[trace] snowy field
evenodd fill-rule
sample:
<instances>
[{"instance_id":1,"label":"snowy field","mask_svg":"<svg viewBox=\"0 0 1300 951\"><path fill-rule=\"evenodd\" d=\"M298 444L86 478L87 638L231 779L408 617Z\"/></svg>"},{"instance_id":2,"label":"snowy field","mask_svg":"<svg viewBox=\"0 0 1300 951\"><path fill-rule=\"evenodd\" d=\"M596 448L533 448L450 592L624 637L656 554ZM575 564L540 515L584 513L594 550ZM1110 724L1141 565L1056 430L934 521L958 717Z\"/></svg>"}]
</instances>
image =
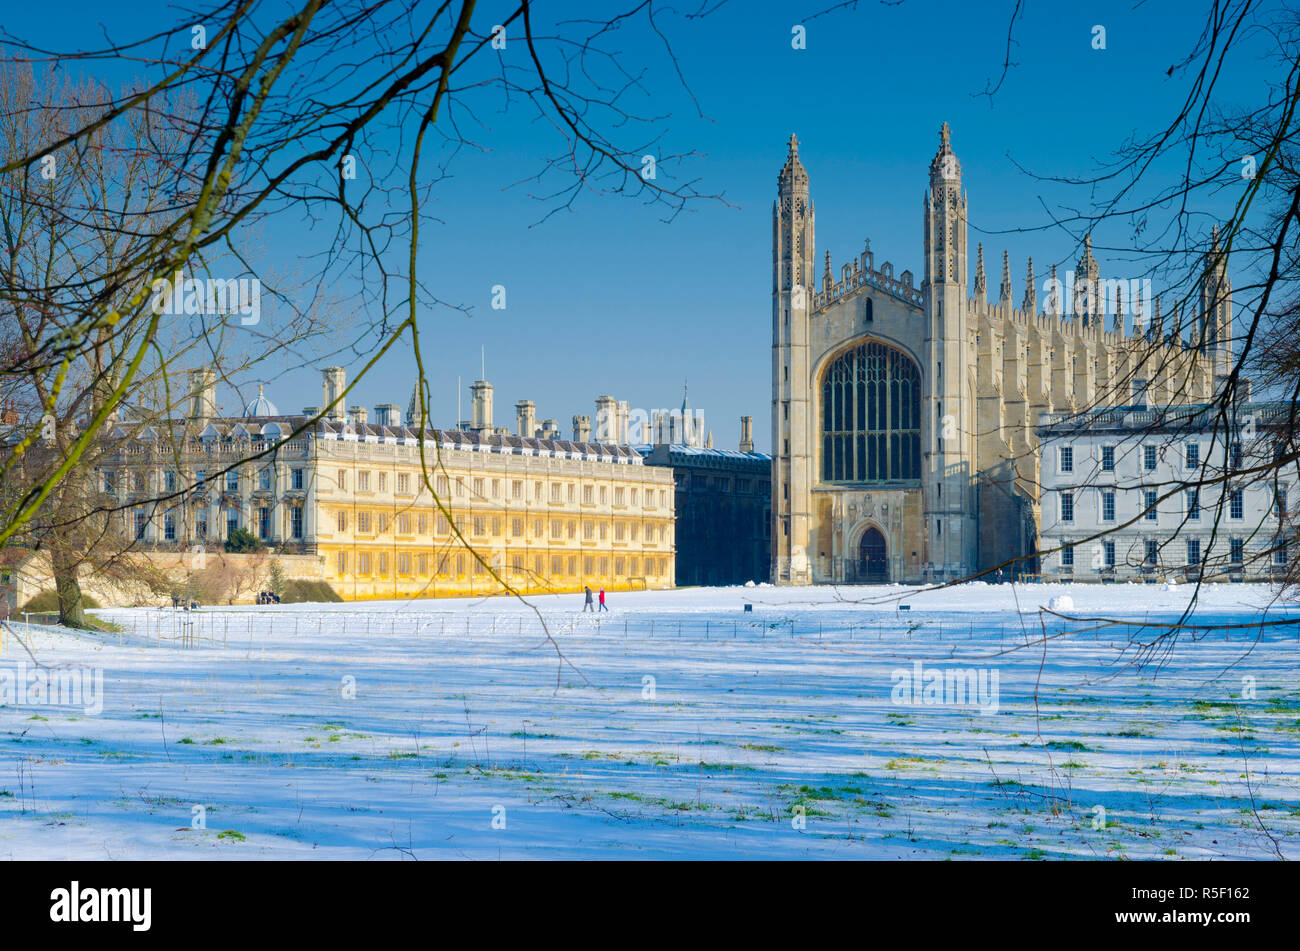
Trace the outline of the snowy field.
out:
<instances>
[{"instance_id":1,"label":"snowy field","mask_svg":"<svg viewBox=\"0 0 1300 951\"><path fill-rule=\"evenodd\" d=\"M1187 606L1191 587L973 585L946 590L737 588L611 594L609 614L581 614L581 596L500 599L209 610L193 613L141 609L99 612L124 630L107 636L14 625L0 652L0 703L0 859L425 858L1083 858L1184 859L1300 857L1300 628L1260 626L1261 620L1300 619L1259 585L1208 585L1170 652L1143 660L1133 647L1162 637ZM55 705L34 691L34 657L66 681L85 674L80 705ZM1037 610L1062 593L1072 597L1074 618L1121 617L1123 625L1062 619Z\"/></svg>"}]
</instances>

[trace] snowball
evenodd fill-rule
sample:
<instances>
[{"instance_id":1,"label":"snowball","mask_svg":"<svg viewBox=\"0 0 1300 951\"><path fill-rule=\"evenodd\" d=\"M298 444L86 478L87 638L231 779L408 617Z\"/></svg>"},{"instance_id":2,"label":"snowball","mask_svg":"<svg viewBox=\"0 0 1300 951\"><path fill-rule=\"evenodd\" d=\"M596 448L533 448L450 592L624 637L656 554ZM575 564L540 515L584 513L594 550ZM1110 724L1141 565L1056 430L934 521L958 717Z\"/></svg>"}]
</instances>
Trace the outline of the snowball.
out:
<instances>
[{"instance_id":1,"label":"snowball","mask_svg":"<svg viewBox=\"0 0 1300 951\"><path fill-rule=\"evenodd\" d=\"M1047 609L1058 612L1074 610L1074 603L1072 598L1068 595L1060 595L1050 599Z\"/></svg>"}]
</instances>

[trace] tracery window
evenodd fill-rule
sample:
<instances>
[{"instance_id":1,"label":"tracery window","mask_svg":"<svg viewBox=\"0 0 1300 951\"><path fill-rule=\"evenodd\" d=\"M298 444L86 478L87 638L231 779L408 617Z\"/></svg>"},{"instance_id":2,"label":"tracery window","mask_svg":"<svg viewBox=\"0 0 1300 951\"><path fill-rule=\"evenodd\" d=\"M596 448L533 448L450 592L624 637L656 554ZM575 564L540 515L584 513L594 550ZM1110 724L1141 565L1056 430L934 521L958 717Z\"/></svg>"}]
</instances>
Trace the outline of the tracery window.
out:
<instances>
[{"instance_id":1,"label":"tracery window","mask_svg":"<svg viewBox=\"0 0 1300 951\"><path fill-rule=\"evenodd\" d=\"M827 367L822 376L822 479L826 482L877 482L920 479L920 463L921 389L919 369L907 354L886 344L870 340L845 352Z\"/></svg>"}]
</instances>

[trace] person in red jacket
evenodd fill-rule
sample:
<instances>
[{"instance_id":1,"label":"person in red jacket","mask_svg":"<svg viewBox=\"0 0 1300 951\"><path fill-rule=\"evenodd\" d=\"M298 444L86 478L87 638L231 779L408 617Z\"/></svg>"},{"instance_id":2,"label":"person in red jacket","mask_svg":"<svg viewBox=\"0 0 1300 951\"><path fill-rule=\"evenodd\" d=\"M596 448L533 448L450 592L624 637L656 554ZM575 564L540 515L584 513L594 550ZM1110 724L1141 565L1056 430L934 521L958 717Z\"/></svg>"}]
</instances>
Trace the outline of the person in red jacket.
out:
<instances>
[{"instance_id":1,"label":"person in red jacket","mask_svg":"<svg viewBox=\"0 0 1300 951\"><path fill-rule=\"evenodd\" d=\"M605 590L602 586L599 591L599 611L608 611L606 603L606 597Z\"/></svg>"}]
</instances>

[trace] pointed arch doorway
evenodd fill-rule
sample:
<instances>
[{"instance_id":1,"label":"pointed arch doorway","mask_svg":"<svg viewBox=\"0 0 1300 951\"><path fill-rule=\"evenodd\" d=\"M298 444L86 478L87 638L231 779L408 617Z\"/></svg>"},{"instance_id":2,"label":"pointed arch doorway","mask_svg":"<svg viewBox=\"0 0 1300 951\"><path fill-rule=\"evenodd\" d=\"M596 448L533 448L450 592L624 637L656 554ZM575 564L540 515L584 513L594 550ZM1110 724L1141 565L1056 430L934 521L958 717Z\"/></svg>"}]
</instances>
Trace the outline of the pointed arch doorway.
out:
<instances>
[{"instance_id":1,"label":"pointed arch doorway","mask_svg":"<svg viewBox=\"0 0 1300 951\"><path fill-rule=\"evenodd\" d=\"M871 526L864 531L859 542L857 572L860 582L868 584L883 584L889 581L886 545L885 538L878 528Z\"/></svg>"}]
</instances>

